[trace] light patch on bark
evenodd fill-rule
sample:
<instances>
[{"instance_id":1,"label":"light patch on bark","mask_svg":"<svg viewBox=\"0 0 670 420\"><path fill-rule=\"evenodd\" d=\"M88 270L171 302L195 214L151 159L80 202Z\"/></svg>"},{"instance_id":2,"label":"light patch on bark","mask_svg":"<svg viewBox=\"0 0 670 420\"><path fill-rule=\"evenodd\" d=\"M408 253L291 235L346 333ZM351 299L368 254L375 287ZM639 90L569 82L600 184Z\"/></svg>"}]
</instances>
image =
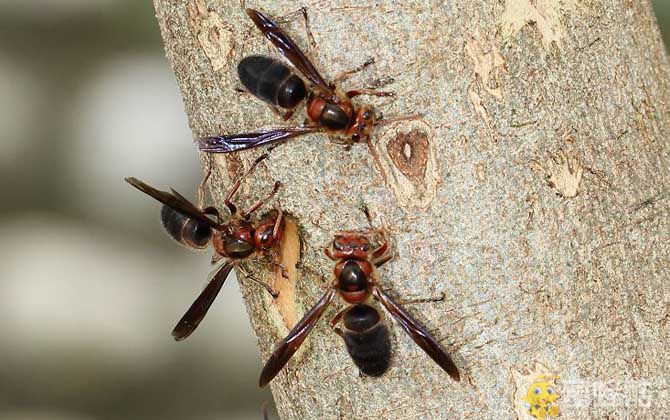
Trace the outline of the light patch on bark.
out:
<instances>
[{"instance_id":1,"label":"light patch on bark","mask_svg":"<svg viewBox=\"0 0 670 420\"><path fill-rule=\"evenodd\" d=\"M478 163L476 164L475 165L475 175L477 179L480 183L483 183L486 179L486 167L485 163Z\"/></svg>"},{"instance_id":2,"label":"light patch on bark","mask_svg":"<svg viewBox=\"0 0 670 420\"><path fill-rule=\"evenodd\" d=\"M410 207L424 209L428 208L436 195L440 172L435 150L435 132L424 120L406 120L392 123L379 130L371 145L375 150L387 183L393 192L401 207Z\"/></svg>"},{"instance_id":3,"label":"light patch on bark","mask_svg":"<svg viewBox=\"0 0 670 420\"><path fill-rule=\"evenodd\" d=\"M501 73L507 73L507 65L496 45L492 44L484 46L482 40L474 37L466 42L465 50L472 61L474 65L475 76L481 83L481 87L498 101L503 101L503 91L500 82L500 77Z\"/></svg>"},{"instance_id":4,"label":"light patch on bark","mask_svg":"<svg viewBox=\"0 0 670 420\"><path fill-rule=\"evenodd\" d=\"M515 35L526 25L530 23L534 23L541 35L543 44L545 48L549 48L553 42L559 47L565 32L565 27L561 20L566 13L574 11L582 5L584 1L576 0L506 0L505 5L505 9L501 19L501 25L502 33L505 38L509 38Z\"/></svg>"},{"instance_id":5,"label":"light patch on bark","mask_svg":"<svg viewBox=\"0 0 670 420\"><path fill-rule=\"evenodd\" d=\"M285 216L286 218L284 233L280 246L280 262L286 271L288 278L285 278L279 268L275 271L273 288L280 294L274 301L285 324L288 329L293 328L298 321L295 297L295 285L297 274L296 264L300 261L300 240L297 226L295 221L290 216Z\"/></svg>"},{"instance_id":6,"label":"light patch on bark","mask_svg":"<svg viewBox=\"0 0 670 420\"><path fill-rule=\"evenodd\" d=\"M485 46L480 36L470 38L466 43L465 50L472 61L474 66L474 80L470 85L468 89L468 96L474 108L476 113L483 121L486 127L487 131L493 142L497 142L497 136L493 128L493 123L484 104L480 91L482 89L499 101L503 101L503 92L500 80L501 73L507 73L507 66L496 45L492 44ZM480 85L480 89L475 88Z\"/></svg>"},{"instance_id":7,"label":"light patch on bark","mask_svg":"<svg viewBox=\"0 0 670 420\"><path fill-rule=\"evenodd\" d=\"M490 137L493 142L497 142L497 137L494 131L492 121L484 105L481 97L479 93L475 88L477 82L473 82L468 89L468 96L471 102L476 113L483 121L486 127L488 133Z\"/></svg>"},{"instance_id":8,"label":"light patch on bark","mask_svg":"<svg viewBox=\"0 0 670 420\"><path fill-rule=\"evenodd\" d=\"M280 262L287 272L289 278L284 278L279 267L272 272L273 280L273 287L279 292L279 296L275 299L268 293L264 293L264 302L271 322L274 326L278 339L283 339L305 313L296 302L296 283L298 272L296 265L300 261L301 247L298 226L293 218L287 215L283 238L280 245ZM307 342L309 338L292 358L292 360L299 361L308 347Z\"/></svg>"},{"instance_id":9,"label":"light patch on bark","mask_svg":"<svg viewBox=\"0 0 670 420\"><path fill-rule=\"evenodd\" d=\"M575 197L579 194L584 168L575 154L567 153L561 149L554 155L550 155L545 162L533 162L534 169L544 174L547 184L556 191L556 193L565 198L571 198Z\"/></svg>"},{"instance_id":10,"label":"light patch on bark","mask_svg":"<svg viewBox=\"0 0 670 420\"><path fill-rule=\"evenodd\" d=\"M655 133L659 131L658 123L654 115L655 109L649 104L647 100L643 100L638 104L634 104L635 112L635 122L638 130L646 143L650 144L654 142Z\"/></svg>"},{"instance_id":11,"label":"light patch on bark","mask_svg":"<svg viewBox=\"0 0 670 420\"><path fill-rule=\"evenodd\" d=\"M196 37L199 44L208 58L214 70L218 71L224 68L234 54L234 38L232 29L224 23L219 14L208 10L204 0L192 0L187 6L189 18L189 24L196 33Z\"/></svg>"}]
</instances>

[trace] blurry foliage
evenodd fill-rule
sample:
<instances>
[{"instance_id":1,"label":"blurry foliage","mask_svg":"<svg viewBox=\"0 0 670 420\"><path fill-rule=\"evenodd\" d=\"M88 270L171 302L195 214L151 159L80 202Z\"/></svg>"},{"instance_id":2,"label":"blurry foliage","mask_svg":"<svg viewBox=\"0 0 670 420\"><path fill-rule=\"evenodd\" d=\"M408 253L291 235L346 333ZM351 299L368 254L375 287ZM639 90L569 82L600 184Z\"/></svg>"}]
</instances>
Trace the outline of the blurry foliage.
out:
<instances>
[{"instance_id":1,"label":"blurry foliage","mask_svg":"<svg viewBox=\"0 0 670 420\"><path fill-rule=\"evenodd\" d=\"M670 1L666 0L654 0L653 2L659 25L663 34L664 39L666 48L670 45Z\"/></svg>"},{"instance_id":2,"label":"blurry foliage","mask_svg":"<svg viewBox=\"0 0 670 420\"><path fill-rule=\"evenodd\" d=\"M110 202L140 200L150 211L124 215L144 222L146 229L135 229L83 209L81 203L90 199L64 181L70 165L67 133L71 133L72 106L103 65L116 57L163 57L164 53L151 1L121 0L84 0L66 0L62 4L29 0L22 3L0 2L0 69L28 74L24 79L39 89L29 110L28 123L16 140L26 145L27 152L0 162L0 187L4 193L0 205L0 231L28 212L43 215L54 224L76 223L99 243L119 247L119 238L137 247L154 248L163 260L156 258L156 264L175 263L198 257L168 239L159 227L158 206L124 184L123 177L137 174L118 173L118 182L126 195L108 198ZM10 413L44 413L44 419L55 418L55 413L76 414L95 419L223 419L259 418L261 401L270 399L269 391L256 388L256 370L260 365L250 339L245 360L240 360L238 348L235 354L212 354L216 349L230 347L230 342L212 350L201 336L183 345L175 344L169 335L171 325L191 301L208 268L205 262L202 271L184 279L182 285L188 291L177 308L155 325L156 333L164 338L150 364L138 358L137 365L124 365L124 355L111 359L82 345L81 337L73 336L67 350L50 344L26 351L25 347L39 333L26 330L24 335L3 340L0 347L3 358L0 371L0 419ZM174 284L154 285L164 279L152 277L142 284L155 300L165 300L176 289ZM2 106L10 106L32 92L12 90L13 98L5 98ZM211 314L210 332L226 328L226 320ZM117 299L113 296L91 296L80 290L63 292L86 299ZM0 277L0 286L19 281L31 282L31 278L4 278ZM130 264L112 254L105 265ZM237 298L234 294L221 293L218 304ZM187 185L196 185L202 174L193 172L188 181ZM45 290L56 302L62 297L53 290ZM99 335L107 337L111 331L101 324ZM77 312L77 306L64 306L62 311ZM62 267L44 267L45 275L50 269L60 271ZM36 238L28 225L29 241ZM165 168L169 179L178 177ZM62 246L70 246L70 240L63 239ZM193 191L181 190L185 195L192 196ZM54 327L59 321L46 319ZM164 59L166 72L170 72L168 62ZM94 284L101 278L89 278Z\"/></svg>"},{"instance_id":3,"label":"blurry foliage","mask_svg":"<svg viewBox=\"0 0 670 420\"><path fill-rule=\"evenodd\" d=\"M96 9L88 7L79 13L56 15L36 15L27 13L20 5L0 5L0 54L11 59L16 65L29 69L45 90L44 102L33 110L34 125L29 133L25 133L25 140L36 145L31 155L30 170L17 177L12 173L16 168L0 168L0 186L5 192L10 191L13 197L0 203L0 211L11 212L28 208L65 213L69 211L56 184L57 177L48 175L59 174L63 161L58 158L67 152L61 149L65 128L67 107L58 105L69 103L78 92L78 87L83 79L108 57L122 53L143 53L163 56L160 36L151 2L126 0L111 2L107 1L110 5ZM75 10L77 6L67 6ZM3 183L11 181L10 186ZM34 10L40 9L33 5Z\"/></svg>"}]
</instances>

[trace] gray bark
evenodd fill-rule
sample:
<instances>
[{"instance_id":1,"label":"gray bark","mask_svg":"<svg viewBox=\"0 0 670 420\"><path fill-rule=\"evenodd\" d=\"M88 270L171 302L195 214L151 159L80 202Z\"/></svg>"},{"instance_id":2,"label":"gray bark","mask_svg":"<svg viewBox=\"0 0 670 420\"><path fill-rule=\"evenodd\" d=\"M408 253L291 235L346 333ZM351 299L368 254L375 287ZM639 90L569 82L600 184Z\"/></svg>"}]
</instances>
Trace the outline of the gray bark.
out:
<instances>
[{"instance_id":1,"label":"gray bark","mask_svg":"<svg viewBox=\"0 0 670 420\"><path fill-rule=\"evenodd\" d=\"M646 418L667 410L670 354L666 350L670 325L669 220L670 190L668 61L649 1L613 0L397 1L366 3L281 1L252 2L248 5L278 17L306 5L318 47L310 53L327 80L373 56L377 63L345 83L356 88L390 76L397 100L366 98L357 101L376 105L387 117L418 112L422 120L378 127L373 140L387 180L363 144L346 151L322 135L303 137L279 146L253 178L246 180L241 196L246 204L268 191L276 178L285 184L277 200L298 221L303 249L294 293L287 291L284 312L253 284L244 284L244 295L264 360L288 330L287 325L319 299L333 267L321 250L337 230L366 228L361 202L388 222L398 257L379 271L380 280L399 300L445 295L444 301L406 306L450 350L465 377L459 384L450 380L385 313L393 338L393 366L383 378L360 378L339 337L330 331L326 321L344 304L337 302L312 333L302 353L271 384L282 419L330 419L527 418L523 397L535 379L554 384L564 418ZM240 132L282 123L261 101L235 91L239 85L235 68L241 57L253 53L278 54L253 26L237 2L154 0L169 62L175 71L194 136ZM253 151L213 159L213 194L219 205L230 178L261 152ZM283 25L300 45L307 46L303 22L297 18Z\"/></svg>"}]
</instances>

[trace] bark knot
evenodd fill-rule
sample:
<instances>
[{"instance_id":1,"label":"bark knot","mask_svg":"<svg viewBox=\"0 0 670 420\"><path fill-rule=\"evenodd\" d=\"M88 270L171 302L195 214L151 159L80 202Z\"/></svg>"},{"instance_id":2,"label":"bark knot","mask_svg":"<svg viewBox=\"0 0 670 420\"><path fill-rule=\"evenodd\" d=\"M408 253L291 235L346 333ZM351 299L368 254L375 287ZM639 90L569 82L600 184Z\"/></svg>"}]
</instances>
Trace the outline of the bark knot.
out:
<instances>
[{"instance_id":1,"label":"bark knot","mask_svg":"<svg viewBox=\"0 0 670 420\"><path fill-rule=\"evenodd\" d=\"M429 148L428 135L425 131L415 129L406 133L399 133L394 139L390 140L386 147L389 156L397 168L406 176L414 182L419 182L424 177L428 161Z\"/></svg>"}]
</instances>

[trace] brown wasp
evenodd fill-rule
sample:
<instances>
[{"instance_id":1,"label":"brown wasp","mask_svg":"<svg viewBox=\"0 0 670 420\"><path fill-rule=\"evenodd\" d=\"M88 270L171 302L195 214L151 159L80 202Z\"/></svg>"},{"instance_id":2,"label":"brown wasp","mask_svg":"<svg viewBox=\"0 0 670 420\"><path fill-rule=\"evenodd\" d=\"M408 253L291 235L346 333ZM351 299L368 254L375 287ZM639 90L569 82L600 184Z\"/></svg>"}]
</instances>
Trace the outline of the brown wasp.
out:
<instances>
[{"instance_id":1,"label":"brown wasp","mask_svg":"<svg viewBox=\"0 0 670 420\"><path fill-rule=\"evenodd\" d=\"M238 65L238 74L241 81L250 93L273 106L287 110L284 119L289 119L297 106L305 100L308 119L304 126L290 127L275 127L247 133L209 137L199 139L199 150L212 153L229 153L265 145L275 144L294 137L315 132L325 132L335 141L349 145L363 141L369 141L370 134L377 123L378 118L370 108L364 106L356 107L350 99L360 95L393 96L391 92L381 92L371 89L352 90L345 92L339 87L339 83L352 74L362 69L374 61L370 60L355 69L342 73L331 83L327 83L312 63L289 36L270 18L253 9L245 9L248 15L265 36L279 51L310 83L309 90L302 79L293 73L292 69L277 59L256 55L244 58ZM306 19L306 11L302 9L303 14Z\"/></svg>"},{"instance_id":2,"label":"brown wasp","mask_svg":"<svg viewBox=\"0 0 670 420\"><path fill-rule=\"evenodd\" d=\"M243 178L251 173L254 169L268 155L262 155L253 164L230 188L224 201L231 214L231 219L224 223L218 210L213 207L202 208L193 204L176 191L169 192L158 190L135 178L125 178L126 182L162 203L161 220L169 235L182 245L197 249L205 249L211 242L216 253L212 259L213 265L221 259L227 259L214 273L207 285L173 329L172 336L178 341L185 339L195 330L206 314L233 268L240 262L257 254L273 257L272 263L278 267L276 249L282 237L284 224L283 214L280 207L275 214L267 217L256 224L251 222L251 215L274 195L280 186L279 182L275 183L273 191L267 196L257 201L247 211L239 211L232 200L239 189ZM275 297L278 295L271 286L251 277L246 277L258 283ZM207 175L199 189L200 202ZM214 216L215 220L208 216Z\"/></svg>"},{"instance_id":3,"label":"brown wasp","mask_svg":"<svg viewBox=\"0 0 670 420\"><path fill-rule=\"evenodd\" d=\"M459 371L450 357L424 327L386 293L382 289L377 279L376 269L393 258L384 229L382 229L383 243L378 247L373 249L368 231L347 231L338 233L325 253L331 260L335 261L334 280L325 294L296 325L284 339L277 345L262 371L259 382L260 387L267 385L286 364L302 343L337 295L350 305L334 317L330 322L331 327L343 338L348 351L354 362L363 373L372 376L379 376L388 370L390 363L390 345L388 330L384 324L378 311L367 303L371 297L380 302L420 347L445 371L456 381L460 380ZM345 326L343 330L335 327L341 320Z\"/></svg>"}]
</instances>

